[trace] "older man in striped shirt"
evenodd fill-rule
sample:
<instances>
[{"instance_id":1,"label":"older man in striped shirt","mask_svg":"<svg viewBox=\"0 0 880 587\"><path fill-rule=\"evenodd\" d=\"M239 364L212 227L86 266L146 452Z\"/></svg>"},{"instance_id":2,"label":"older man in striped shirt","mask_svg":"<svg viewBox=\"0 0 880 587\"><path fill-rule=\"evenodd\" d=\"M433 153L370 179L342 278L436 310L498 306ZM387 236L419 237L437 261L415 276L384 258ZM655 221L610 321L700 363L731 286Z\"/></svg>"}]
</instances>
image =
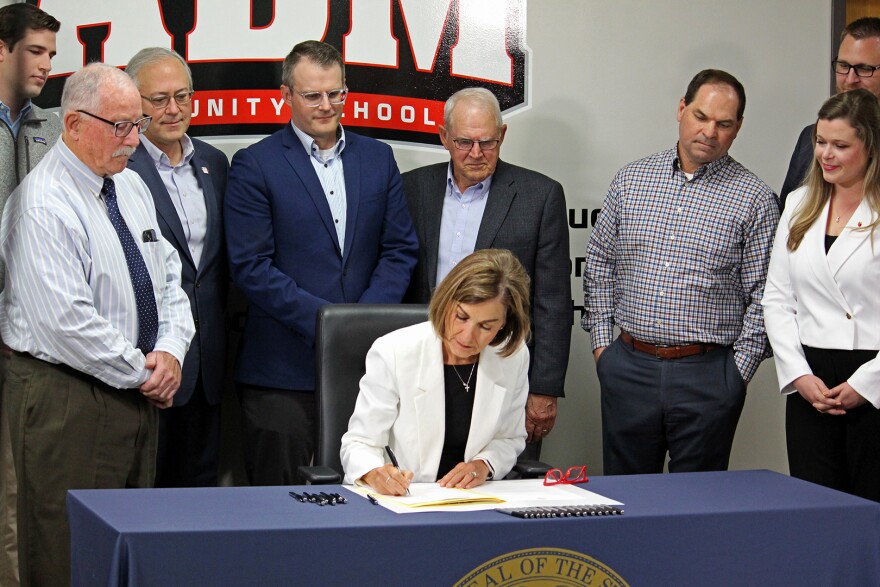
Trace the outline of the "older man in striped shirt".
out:
<instances>
[{"instance_id":1,"label":"older man in striped shirt","mask_svg":"<svg viewBox=\"0 0 880 587\"><path fill-rule=\"evenodd\" d=\"M746 385L769 352L761 304L772 242L780 213L772 189L727 154L742 124L745 101L744 88L735 77L721 70L703 70L692 79L678 107L679 139L677 146L625 166L614 178L588 245L584 282L585 300L584 329L590 331L601 389L604 474L660 473L668 451L670 472L726 470L736 427L744 403ZM620 336L612 343L613 326L621 328Z\"/></svg>"},{"instance_id":2,"label":"older man in striped shirt","mask_svg":"<svg viewBox=\"0 0 880 587\"><path fill-rule=\"evenodd\" d=\"M18 478L19 560L22 585L66 585L70 579L69 533L64 499L68 488L150 487L154 481L157 428L156 408L169 407L180 383L182 362L195 330L188 300L180 286L181 265L176 250L161 237L151 194L138 175L125 166L150 118L143 118L140 95L129 77L114 67L93 63L68 78L62 98L63 137L9 198L0 227L0 252L7 268L6 286L0 301L0 334L13 351L4 392L4 404L9 410L12 451Z\"/></svg>"}]
</instances>

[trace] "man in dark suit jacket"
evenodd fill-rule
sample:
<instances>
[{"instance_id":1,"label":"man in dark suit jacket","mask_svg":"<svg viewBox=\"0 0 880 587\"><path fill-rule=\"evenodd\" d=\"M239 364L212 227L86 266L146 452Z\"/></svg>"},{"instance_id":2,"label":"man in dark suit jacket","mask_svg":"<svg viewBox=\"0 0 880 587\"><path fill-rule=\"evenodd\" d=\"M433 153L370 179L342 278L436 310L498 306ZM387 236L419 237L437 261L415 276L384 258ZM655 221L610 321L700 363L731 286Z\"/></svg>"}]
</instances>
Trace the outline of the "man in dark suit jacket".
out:
<instances>
[{"instance_id":1,"label":"man in dark suit jacket","mask_svg":"<svg viewBox=\"0 0 880 587\"><path fill-rule=\"evenodd\" d=\"M182 380L172 408L160 412L156 487L217 486L220 432L220 407L224 385L226 350L225 308L228 285L228 269L223 238L222 203L227 181L228 158L216 148L186 135L192 112L192 78L186 62L175 52L162 48L147 48L136 54L125 68L138 87L145 115L153 117L135 153L129 158L128 167L137 172L148 186L153 197L162 234L178 251L182 266L181 285L190 300L196 331L182 368Z\"/></svg>"},{"instance_id":2,"label":"man in dark suit jacket","mask_svg":"<svg viewBox=\"0 0 880 587\"><path fill-rule=\"evenodd\" d=\"M832 64L835 73L837 93L860 88L866 89L880 97L880 75L876 68L880 66L880 18L866 17L853 21L843 30L837 58ZM785 201L789 193L799 187L805 178L814 157L813 138L815 123L804 128L798 138L780 194L780 206L784 207ZM816 104L816 112L820 105Z\"/></svg>"},{"instance_id":3,"label":"man in dark suit jacket","mask_svg":"<svg viewBox=\"0 0 880 587\"><path fill-rule=\"evenodd\" d=\"M233 280L250 302L236 369L242 405L246 472L252 485L283 485L301 482L296 467L309 464L314 446L315 325L318 308L329 303L398 303L402 299L415 264L418 245L402 191L400 175L390 147L381 142L345 131L339 123L347 93L342 57L334 47L314 40L297 44L283 62L281 96L291 111L291 124L234 156L225 206L227 242Z\"/></svg>"},{"instance_id":4,"label":"man in dark suit jacket","mask_svg":"<svg viewBox=\"0 0 880 587\"><path fill-rule=\"evenodd\" d=\"M512 250L531 277L531 310L533 334L530 344L531 360L526 425L529 443L525 455L531 458L539 457L538 442L552 430L557 412L557 398L563 396L569 351L572 319L571 288L569 268L569 239L563 188L559 183L541 174L499 160L500 148L506 132L497 100L490 91L479 88L469 88L452 95L445 105L444 126L439 127L441 141L450 154L452 162L426 166L403 174L404 189L420 243L419 259L405 301L426 304L437 284L459 260L477 249L502 248Z\"/></svg>"}]
</instances>

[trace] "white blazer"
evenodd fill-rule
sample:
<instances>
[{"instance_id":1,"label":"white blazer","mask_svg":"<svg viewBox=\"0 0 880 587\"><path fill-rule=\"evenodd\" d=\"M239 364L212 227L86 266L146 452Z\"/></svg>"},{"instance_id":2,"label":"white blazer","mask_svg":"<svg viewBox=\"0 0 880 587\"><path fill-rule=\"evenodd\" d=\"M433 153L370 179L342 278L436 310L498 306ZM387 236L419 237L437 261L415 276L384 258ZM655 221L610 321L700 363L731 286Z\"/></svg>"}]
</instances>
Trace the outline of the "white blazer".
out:
<instances>
[{"instance_id":1,"label":"white blazer","mask_svg":"<svg viewBox=\"0 0 880 587\"><path fill-rule=\"evenodd\" d=\"M366 372L360 383L360 391L348 430L341 440L341 457L346 482L352 483L371 470L386 463L384 445L391 445L402 469L414 471L414 482L432 482L436 480L445 436L445 397L442 344L429 321L395 331L376 340L366 357ZM496 347L488 346L480 353L471 425L464 455L465 461L480 459L489 461L495 470L495 478L500 479L510 471L525 445L525 407L528 391L529 352L524 344L507 359L498 355Z\"/></svg>"},{"instance_id":2,"label":"white blazer","mask_svg":"<svg viewBox=\"0 0 880 587\"><path fill-rule=\"evenodd\" d=\"M798 249L791 253L786 245L792 218L807 194L803 187L790 194L776 234L762 303L767 334L773 349L780 391L787 394L795 391L793 381L800 376L811 372L800 345L818 348L852 350L880 350L880 227L874 231L858 229L871 224L875 215L863 200L826 256L824 246L825 228L830 202L806 233ZM876 358L861 366L848 380L849 384L875 407L880 408L880 359Z\"/></svg>"}]
</instances>

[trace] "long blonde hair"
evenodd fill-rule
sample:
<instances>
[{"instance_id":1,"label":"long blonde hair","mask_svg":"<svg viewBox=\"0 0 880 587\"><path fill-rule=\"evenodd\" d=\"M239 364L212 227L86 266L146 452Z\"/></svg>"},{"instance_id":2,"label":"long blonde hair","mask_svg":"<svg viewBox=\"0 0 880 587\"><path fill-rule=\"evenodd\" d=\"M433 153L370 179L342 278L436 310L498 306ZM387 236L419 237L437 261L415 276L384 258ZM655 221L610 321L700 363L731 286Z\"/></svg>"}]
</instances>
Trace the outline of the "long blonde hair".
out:
<instances>
[{"instance_id":1,"label":"long blonde hair","mask_svg":"<svg viewBox=\"0 0 880 587\"><path fill-rule=\"evenodd\" d=\"M840 93L828 99L819 110L818 119L828 121L838 119L846 120L854 129L858 138L862 141L869 158L864 177L865 198L874 214L874 221L856 230L874 230L880 221L877 213L880 209L880 103L875 95L864 89L858 89ZM808 174L803 185L807 187L807 195L793 215L786 247L791 251L795 251L799 246L806 232L819 217L834 191L834 185L825 181L821 167L814 155ZM812 135L814 150L816 142L816 127Z\"/></svg>"}]
</instances>

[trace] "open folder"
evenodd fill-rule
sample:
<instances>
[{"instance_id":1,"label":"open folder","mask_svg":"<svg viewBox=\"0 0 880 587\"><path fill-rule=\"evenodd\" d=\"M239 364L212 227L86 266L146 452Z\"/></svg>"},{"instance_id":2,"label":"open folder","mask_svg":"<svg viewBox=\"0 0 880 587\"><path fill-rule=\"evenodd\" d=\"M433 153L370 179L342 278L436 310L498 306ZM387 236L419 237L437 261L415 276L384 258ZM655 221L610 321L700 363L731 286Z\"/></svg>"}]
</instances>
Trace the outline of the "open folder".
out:
<instances>
[{"instance_id":1,"label":"open folder","mask_svg":"<svg viewBox=\"0 0 880 587\"><path fill-rule=\"evenodd\" d=\"M544 486L541 478L528 480L508 480L490 481L474 490L447 488L441 487L435 483L412 483L409 487L411 496L393 496L381 495L364 486L345 486L345 488L364 497L372 496L379 505L397 513L413 513L429 511L468 511L507 508L618 505L622 503L589 491L580 486L568 485Z\"/></svg>"},{"instance_id":2,"label":"open folder","mask_svg":"<svg viewBox=\"0 0 880 587\"><path fill-rule=\"evenodd\" d=\"M362 487L358 489L368 495L372 495L380 503L394 504L401 507L410 508L423 508L445 506L453 506L483 504L501 504L506 501L495 496L468 489L442 487L434 483L414 483L409 486L411 495L397 496L383 495Z\"/></svg>"}]
</instances>

